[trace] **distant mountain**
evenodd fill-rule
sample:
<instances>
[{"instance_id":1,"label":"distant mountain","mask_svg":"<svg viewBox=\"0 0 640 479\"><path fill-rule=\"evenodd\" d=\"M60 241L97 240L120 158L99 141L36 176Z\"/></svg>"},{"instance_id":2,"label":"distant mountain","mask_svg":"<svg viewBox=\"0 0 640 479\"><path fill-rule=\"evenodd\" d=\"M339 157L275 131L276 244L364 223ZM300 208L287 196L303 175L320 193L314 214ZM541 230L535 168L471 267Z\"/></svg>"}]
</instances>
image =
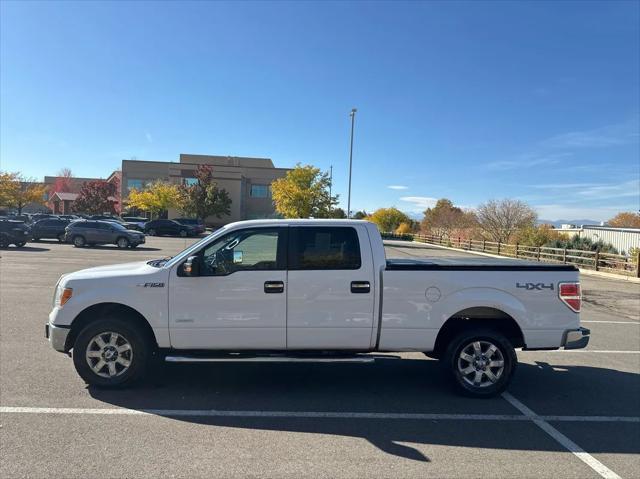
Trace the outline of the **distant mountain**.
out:
<instances>
[{"instance_id":1,"label":"distant mountain","mask_svg":"<svg viewBox=\"0 0 640 479\"><path fill-rule=\"evenodd\" d=\"M602 223L599 221L587 219L580 219L568 220L562 219L554 221L541 219L538 220L538 224L548 224L552 225L558 229L562 224L570 224L578 226L585 225L599 225Z\"/></svg>"}]
</instances>

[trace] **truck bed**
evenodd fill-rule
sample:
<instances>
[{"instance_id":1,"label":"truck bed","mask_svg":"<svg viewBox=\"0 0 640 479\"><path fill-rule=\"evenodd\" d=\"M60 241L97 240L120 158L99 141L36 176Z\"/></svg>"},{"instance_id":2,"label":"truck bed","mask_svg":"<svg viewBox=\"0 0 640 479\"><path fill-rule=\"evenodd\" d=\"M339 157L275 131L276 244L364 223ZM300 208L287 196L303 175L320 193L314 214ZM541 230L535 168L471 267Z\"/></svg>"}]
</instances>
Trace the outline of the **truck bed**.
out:
<instances>
[{"instance_id":1,"label":"truck bed","mask_svg":"<svg viewBox=\"0 0 640 479\"><path fill-rule=\"evenodd\" d=\"M475 258L462 259L456 258L437 258L421 260L419 259L386 259L386 271L431 271L438 270L461 271L575 271L579 271L576 267L572 265L542 263L511 259Z\"/></svg>"}]
</instances>

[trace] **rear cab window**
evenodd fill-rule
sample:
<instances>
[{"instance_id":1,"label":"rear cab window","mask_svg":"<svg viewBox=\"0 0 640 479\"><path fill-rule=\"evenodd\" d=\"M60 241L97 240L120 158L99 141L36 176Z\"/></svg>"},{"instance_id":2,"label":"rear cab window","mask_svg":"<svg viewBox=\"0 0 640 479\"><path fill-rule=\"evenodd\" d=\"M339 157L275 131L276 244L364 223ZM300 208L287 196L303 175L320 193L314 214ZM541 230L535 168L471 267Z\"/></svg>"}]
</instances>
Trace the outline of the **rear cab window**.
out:
<instances>
[{"instance_id":1,"label":"rear cab window","mask_svg":"<svg viewBox=\"0 0 640 479\"><path fill-rule=\"evenodd\" d=\"M288 265L290 270L357 270L362 266L359 239L356 229L352 227L311 227L302 226L298 227L290 227L289 240L289 250Z\"/></svg>"}]
</instances>

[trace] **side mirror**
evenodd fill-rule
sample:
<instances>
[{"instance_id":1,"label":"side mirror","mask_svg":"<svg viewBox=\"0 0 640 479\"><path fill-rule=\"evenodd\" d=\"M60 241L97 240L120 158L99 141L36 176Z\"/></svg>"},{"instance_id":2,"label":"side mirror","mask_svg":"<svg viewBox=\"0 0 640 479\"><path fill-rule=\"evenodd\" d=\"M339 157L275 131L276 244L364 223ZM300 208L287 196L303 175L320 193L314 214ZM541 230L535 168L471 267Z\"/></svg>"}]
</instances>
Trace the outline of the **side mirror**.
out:
<instances>
[{"instance_id":1,"label":"side mirror","mask_svg":"<svg viewBox=\"0 0 640 479\"><path fill-rule=\"evenodd\" d=\"M191 256L183 263L182 268L182 276L194 277L199 276L200 270L200 261L199 256Z\"/></svg>"},{"instance_id":2,"label":"side mirror","mask_svg":"<svg viewBox=\"0 0 640 479\"><path fill-rule=\"evenodd\" d=\"M243 252L241 251L234 251L233 254L233 263L236 264L242 263L243 259Z\"/></svg>"}]
</instances>

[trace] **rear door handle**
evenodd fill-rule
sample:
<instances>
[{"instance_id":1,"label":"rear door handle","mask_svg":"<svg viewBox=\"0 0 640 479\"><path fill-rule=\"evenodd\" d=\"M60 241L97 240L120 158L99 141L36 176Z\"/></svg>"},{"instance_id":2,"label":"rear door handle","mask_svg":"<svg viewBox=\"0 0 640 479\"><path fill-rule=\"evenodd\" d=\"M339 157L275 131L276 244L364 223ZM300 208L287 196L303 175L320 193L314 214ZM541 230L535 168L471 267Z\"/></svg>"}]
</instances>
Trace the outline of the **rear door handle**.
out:
<instances>
[{"instance_id":1,"label":"rear door handle","mask_svg":"<svg viewBox=\"0 0 640 479\"><path fill-rule=\"evenodd\" d=\"M365 294L370 292L370 283L367 281L352 281L351 284L351 293L365 293Z\"/></svg>"},{"instance_id":2,"label":"rear door handle","mask_svg":"<svg viewBox=\"0 0 640 479\"><path fill-rule=\"evenodd\" d=\"M267 293L283 293L284 291L284 282L280 281L266 281L264 284L264 292Z\"/></svg>"}]
</instances>

